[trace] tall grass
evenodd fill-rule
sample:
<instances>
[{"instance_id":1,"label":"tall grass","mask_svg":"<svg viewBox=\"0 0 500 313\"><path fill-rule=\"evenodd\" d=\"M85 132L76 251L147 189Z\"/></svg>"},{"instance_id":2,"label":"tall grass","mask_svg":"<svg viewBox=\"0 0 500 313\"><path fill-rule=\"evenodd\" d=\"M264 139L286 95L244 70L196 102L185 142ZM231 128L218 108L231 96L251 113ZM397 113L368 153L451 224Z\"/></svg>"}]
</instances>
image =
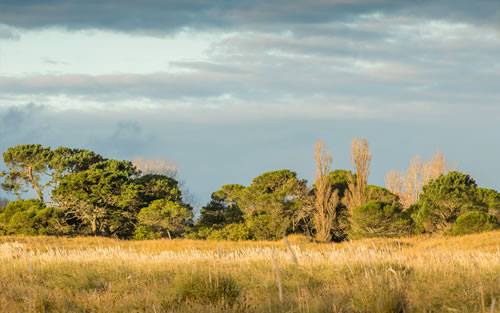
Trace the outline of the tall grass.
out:
<instances>
[{"instance_id":1,"label":"tall grass","mask_svg":"<svg viewBox=\"0 0 500 313\"><path fill-rule=\"evenodd\" d=\"M474 312L483 313L500 312L500 231L460 237L407 238L366 240L337 244L313 244L299 238L290 238L290 246L282 242L226 242L181 240L121 241L99 238L4 237L0 238L0 312L257 312L355 312L378 313L421 312Z\"/></svg>"}]
</instances>

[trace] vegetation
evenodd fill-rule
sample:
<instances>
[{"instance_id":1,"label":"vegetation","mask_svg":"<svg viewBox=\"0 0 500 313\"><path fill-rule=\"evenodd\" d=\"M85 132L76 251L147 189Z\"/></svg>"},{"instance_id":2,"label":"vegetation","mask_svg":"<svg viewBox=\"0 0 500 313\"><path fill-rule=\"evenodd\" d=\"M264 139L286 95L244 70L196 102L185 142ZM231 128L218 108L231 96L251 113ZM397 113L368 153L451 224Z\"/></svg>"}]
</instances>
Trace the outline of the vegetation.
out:
<instances>
[{"instance_id":1,"label":"vegetation","mask_svg":"<svg viewBox=\"0 0 500 313\"><path fill-rule=\"evenodd\" d=\"M386 188L368 184L372 157L368 142L364 139L354 139L351 148L353 171L332 168L332 157L321 141L316 145L314 155L316 172L313 183L309 185L292 170L284 169L263 173L252 180L251 185L228 184L213 193L209 202L202 207L198 216L184 199L179 183L175 178L177 167L164 159L150 160L139 158L132 161L108 159L92 151L65 147L49 148L35 143L10 147L3 155L6 170L0 174L2 188L18 199L0 203L0 233L6 235L86 235L133 239L180 238L230 240L278 240L288 235L300 234L319 242L341 241L370 237L392 237L422 233L437 234L464 234L497 229L500 224L500 194L496 190L479 187L470 175L450 170L444 157L440 152L429 161L423 162L417 157L412 160L405 175L393 170L386 178ZM32 200L24 195L36 196Z\"/></svg>"},{"instance_id":2,"label":"vegetation","mask_svg":"<svg viewBox=\"0 0 500 313\"><path fill-rule=\"evenodd\" d=\"M315 244L290 235L289 246L283 241L264 242L260 241L230 242L191 240L183 239L138 241L88 237L68 238L62 237L0 237L0 307L3 312L176 312L231 312L254 313L268 312L315 313L331 312L356 313L412 313L429 312L500 313L500 256L498 252L500 232L494 232L454 237L445 236L365 239L337 244Z\"/></svg>"}]
</instances>

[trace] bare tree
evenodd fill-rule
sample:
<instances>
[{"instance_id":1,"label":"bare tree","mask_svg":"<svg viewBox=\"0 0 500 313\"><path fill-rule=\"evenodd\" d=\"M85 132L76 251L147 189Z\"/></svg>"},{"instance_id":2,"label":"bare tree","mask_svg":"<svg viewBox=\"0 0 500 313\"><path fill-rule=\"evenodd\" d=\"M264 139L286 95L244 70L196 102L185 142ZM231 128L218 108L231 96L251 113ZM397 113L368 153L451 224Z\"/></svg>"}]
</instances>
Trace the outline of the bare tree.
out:
<instances>
[{"instance_id":1,"label":"bare tree","mask_svg":"<svg viewBox=\"0 0 500 313\"><path fill-rule=\"evenodd\" d=\"M449 171L447 162L444 156L441 152L437 152L432 158L432 159L426 162L422 162L421 158L418 156L413 157L410 162L405 175L404 175L397 171L390 171L386 177L386 188L393 193L399 196L401 203L406 209L417 202L424 186L434 179L438 178L439 176Z\"/></svg>"},{"instance_id":2,"label":"bare tree","mask_svg":"<svg viewBox=\"0 0 500 313\"><path fill-rule=\"evenodd\" d=\"M324 142L320 141L315 144L315 162L316 166L315 185L315 189L314 208L312 220L315 231L315 240L322 242L326 242L330 241L332 237L331 233L336 216L336 209L339 203L339 199L338 190L333 190L329 179L329 175L331 171L332 157L325 150Z\"/></svg>"},{"instance_id":3,"label":"bare tree","mask_svg":"<svg viewBox=\"0 0 500 313\"><path fill-rule=\"evenodd\" d=\"M137 157L132 162L136 168L140 171L142 175L147 175L151 174L156 175L164 175L173 178L177 176L178 168L176 164L168 160L163 158L155 159L146 159L141 157Z\"/></svg>"},{"instance_id":4,"label":"bare tree","mask_svg":"<svg viewBox=\"0 0 500 313\"><path fill-rule=\"evenodd\" d=\"M350 177L345 199L346 205L351 213L354 208L364 205L369 200L368 185L368 178L370 171L371 160L372 158L368 142L366 139L355 138L352 142L351 149L351 161L356 173Z\"/></svg>"}]
</instances>

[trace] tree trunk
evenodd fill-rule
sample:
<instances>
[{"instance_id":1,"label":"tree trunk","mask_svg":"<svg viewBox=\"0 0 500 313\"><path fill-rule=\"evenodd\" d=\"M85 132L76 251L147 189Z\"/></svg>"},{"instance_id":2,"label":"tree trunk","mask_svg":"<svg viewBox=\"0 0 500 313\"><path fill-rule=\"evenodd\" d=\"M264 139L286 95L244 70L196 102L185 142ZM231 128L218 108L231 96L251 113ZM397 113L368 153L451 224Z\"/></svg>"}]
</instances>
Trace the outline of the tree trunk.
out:
<instances>
[{"instance_id":1,"label":"tree trunk","mask_svg":"<svg viewBox=\"0 0 500 313\"><path fill-rule=\"evenodd\" d=\"M33 188L37 194L38 198L41 202L44 202L44 199L43 192L38 184L38 182L34 179L32 167L28 167L27 171L28 177L31 183Z\"/></svg>"}]
</instances>

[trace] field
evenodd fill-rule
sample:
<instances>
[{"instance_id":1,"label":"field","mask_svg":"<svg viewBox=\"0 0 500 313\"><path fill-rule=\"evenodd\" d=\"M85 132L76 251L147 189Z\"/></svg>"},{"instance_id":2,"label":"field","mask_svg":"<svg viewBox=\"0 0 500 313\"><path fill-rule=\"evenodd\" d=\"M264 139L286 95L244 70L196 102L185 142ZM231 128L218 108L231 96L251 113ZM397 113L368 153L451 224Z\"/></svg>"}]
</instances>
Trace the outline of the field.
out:
<instances>
[{"instance_id":1,"label":"field","mask_svg":"<svg viewBox=\"0 0 500 313\"><path fill-rule=\"evenodd\" d=\"M228 242L180 240L124 241L100 238L12 237L0 237L0 312L283 312L364 312L368 313L435 312L491 313L500 311L500 231L460 237L422 237L363 240L340 244L323 245L311 243L300 237L290 237L288 242Z\"/></svg>"}]
</instances>

